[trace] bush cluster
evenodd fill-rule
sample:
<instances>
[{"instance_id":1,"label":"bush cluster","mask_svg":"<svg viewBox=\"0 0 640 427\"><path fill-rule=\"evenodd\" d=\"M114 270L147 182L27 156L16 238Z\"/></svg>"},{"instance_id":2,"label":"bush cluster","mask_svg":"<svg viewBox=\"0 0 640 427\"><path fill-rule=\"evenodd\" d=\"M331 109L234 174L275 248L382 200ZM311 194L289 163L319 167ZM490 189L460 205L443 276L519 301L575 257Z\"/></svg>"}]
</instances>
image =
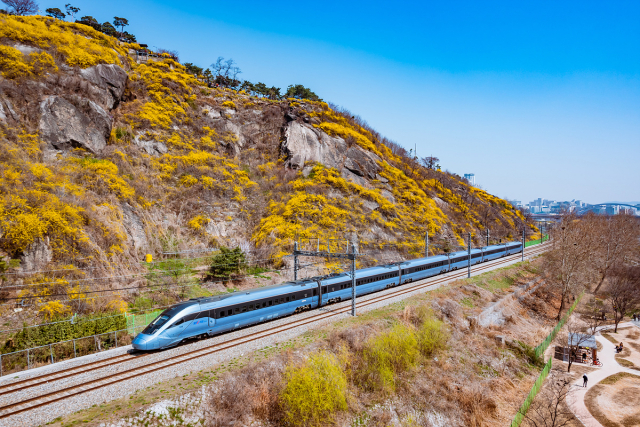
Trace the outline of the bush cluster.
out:
<instances>
[{"instance_id":1,"label":"bush cluster","mask_svg":"<svg viewBox=\"0 0 640 427\"><path fill-rule=\"evenodd\" d=\"M74 323L70 322L64 322L56 323L34 327L25 327L21 330L13 334L4 344L1 349L2 354L63 341L85 337L120 330L126 329L127 325L127 321L124 314L105 313L97 315L80 317Z\"/></svg>"}]
</instances>

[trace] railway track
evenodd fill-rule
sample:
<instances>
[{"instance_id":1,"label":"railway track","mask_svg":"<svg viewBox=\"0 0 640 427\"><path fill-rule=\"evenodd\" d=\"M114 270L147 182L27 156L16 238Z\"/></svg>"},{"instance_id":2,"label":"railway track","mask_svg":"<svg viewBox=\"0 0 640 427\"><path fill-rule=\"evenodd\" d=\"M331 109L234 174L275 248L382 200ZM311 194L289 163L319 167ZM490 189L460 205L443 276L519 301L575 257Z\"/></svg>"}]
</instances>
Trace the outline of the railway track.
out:
<instances>
[{"instance_id":1,"label":"railway track","mask_svg":"<svg viewBox=\"0 0 640 427\"><path fill-rule=\"evenodd\" d=\"M263 338L350 312L350 305L333 309L326 309L308 317L292 321L282 325L256 332L201 348L170 356L158 362L155 358L149 363L134 367L127 368L124 363L135 360L141 360L155 353L138 355L127 354L101 360L19 381L0 385L0 399L4 400L13 393L26 392L28 397L15 402L7 403L0 407L0 419L5 419L9 417L79 395L174 366ZM452 280L466 277L467 273L466 268L443 276L438 276L392 288L383 295L369 295L369 300L356 302L356 308L363 308L393 298L427 288L435 287ZM123 369L111 374L107 373L101 377L82 381L76 384L36 395L36 390L29 391L39 386L52 385L57 381L100 369L122 365ZM521 253L471 267L473 273L484 272L514 261ZM547 248L536 246L525 251L526 257L543 253Z\"/></svg>"}]
</instances>

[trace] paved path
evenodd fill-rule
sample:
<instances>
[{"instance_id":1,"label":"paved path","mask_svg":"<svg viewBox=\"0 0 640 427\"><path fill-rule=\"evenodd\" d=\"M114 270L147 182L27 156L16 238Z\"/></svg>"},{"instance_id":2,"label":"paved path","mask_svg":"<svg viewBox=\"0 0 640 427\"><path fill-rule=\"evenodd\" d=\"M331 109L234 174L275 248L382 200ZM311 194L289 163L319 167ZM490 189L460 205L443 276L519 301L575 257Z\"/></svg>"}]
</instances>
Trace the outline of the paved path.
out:
<instances>
[{"instance_id":1,"label":"paved path","mask_svg":"<svg viewBox=\"0 0 640 427\"><path fill-rule=\"evenodd\" d=\"M596 335L596 340L602 344L602 350L598 351L598 357L604 366L587 374L588 378L588 387L582 387L583 381L582 376L571 385L571 391L567 396L567 404L576 417L582 422L585 427L604 427L591 414L587 408L584 401L585 396L588 389L604 379L619 372L627 372L638 376L638 371L623 367L619 365L615 358L615 345L605 338L600 335ZM632 321L618 325L618 328L632 325ZM598 330L614 329L613 327L606 326Z\"/></svg>"}]
</instances>

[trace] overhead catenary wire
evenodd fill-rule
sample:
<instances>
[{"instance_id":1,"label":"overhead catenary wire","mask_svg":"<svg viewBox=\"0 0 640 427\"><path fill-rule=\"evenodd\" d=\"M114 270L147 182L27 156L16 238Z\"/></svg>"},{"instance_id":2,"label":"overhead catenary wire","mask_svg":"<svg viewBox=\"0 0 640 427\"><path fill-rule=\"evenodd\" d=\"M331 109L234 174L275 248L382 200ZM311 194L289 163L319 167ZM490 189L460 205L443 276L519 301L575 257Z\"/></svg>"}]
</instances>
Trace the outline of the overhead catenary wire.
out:
<instances>
[{"instance_id":1,"label":"overhead catenary wire","mask_svg":"<svg viewBox=\"0 0 640 427\"><path fill-rule=\"evenodd\" d=\"M152 275L160 273L169 273L182 271L195 268L197 267L186 266L172 270L157 270L159 271L150 270L146 272L136 273L128 275L97 277L93 277L74 279L64 279L68 282L98 281L101 280L113 280L118 279ZM23 288L31 286L39 286L51 284L58 284L58 281L51 281L49 282L38 282L19 285L7 285L2 287L2 289L17 288ZM215 264L210 264L202 265L207 267L220 266L237 265L237 263L217 263ZM253 260L253 261L262 263L271 262L275 259L273 258L266 258L262 259ZM164 274L168 276L169 274Z\"/></svg>"},{"instance_id":2,"label":"overhead catenary wire","mask_svg":"<svg viewBox=\"0 0 640 427\"><path fill-rule=\"evenodd\" d=\"M71 293L45 295L39 296L38 295L18 297L4 298L6 300L20 300L43 299L58 296L81 295L108 292L118 292L126 290L140 290L167 287L186 287L203 285L203 283L187 283L183 284L179 283L163 283L155 285L140 287L139 286L91 291L87 291ZM79 301L89 299L93 299L101 297L112 296L110 295L103 295L103 296L60 299L56 299L55 301ZM286 268L275 270L267 270L262 273L276 272L293 269L295 267L286 267ZM256 276L253 274L246 274L248 275L234 276L233 279L237 279ZM207 282L205 283L223 283L228 281L231 279L226 279ZM319 262L315 263L303 265L301 268L320 264L323 262ZM3 303L2 305L13 305L16 303ZM39 304L46 304L46 302L40 302Z\"/></svg>"}]
</instances>

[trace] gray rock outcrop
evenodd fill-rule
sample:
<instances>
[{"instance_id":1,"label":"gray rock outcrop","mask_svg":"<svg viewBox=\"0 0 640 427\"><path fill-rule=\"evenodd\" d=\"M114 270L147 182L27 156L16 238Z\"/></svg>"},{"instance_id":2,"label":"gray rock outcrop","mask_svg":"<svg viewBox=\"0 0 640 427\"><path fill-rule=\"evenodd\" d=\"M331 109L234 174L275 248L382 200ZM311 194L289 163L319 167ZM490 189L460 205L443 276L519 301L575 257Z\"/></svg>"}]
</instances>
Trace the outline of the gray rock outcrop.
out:
<instances>
[{"instance_id":1,"label":"gray rock outcrop","mask_svg":"<svg viewBox=\"0 0 640 427\"><path fill-rule=\"evenodd\" d=\"M381 170L376 161L380 160L378 156L359 147L353 146L347 151L344 166L346 168L357 175L371 179L375 179L379 171Z\"/></svg>"},{"instance_id":2,"label":"gray rock outcrop","mask_svg":"<svg viewBox=\"0 0 640 427\"><path fill-rule=\"evenodd\" d=\"M82 77L101 89L105 95L102 103L110 110L117 106L125 92L128 76L126 72L119 66L114 64L100 64L80 71Z\"/></svg>"},{"instance_id":3,"label":"gray rock outcrop","mask_svg":"<svg viewBox=\"0 0 640 427\"><path fill-rule=\"evenodd\" d=\"M133 143L137 146L143 149L147 154L156 156L168 153L168 148L163 142L159 142L154 140L144 140L137 136L133 139Z\"/></svg>"},{"instance_id":4,"label":"gray rock outcrop","mask_svg":"<svg viewBox=\"0 0 640 427\"><path fill-rule=\"evenodd\" d=\"M50 96L40 103L41 115L39 126L42 138L57 150L67 150L78 147L83 148L93 153L98 153L105 147L111 130L111 119L108 113L101 107L92 101L80 100L80 108L60 96Z\"/></svg>"},{"instance_id":5,"label":"gray rock outcrop","mask_svg":"<svg viewBox=\"0 0 640 427\"><path fill-rule=\"evenodd\" d=\"M347 151L347 144L342 138L332 137L322 132L318 131L311 126L294 121L290 121L285 131L285 140L282 144L281 150L286 157L286 166L292 169L300 169L304 166L305 162L319 162L326 166L341 169L343 165L343 160Z\"/></svg>"},{"instance_id":6,"label":"gray rock outcrop","mask_svg":"<svg viewBox=\"0 0 640 427\"><path fill-rule=\"evenodd\" d=\"M53 255L52 249L50 246L48 237L42 239L38 239L28 246L20 258L20 268L24 271L35 271L40 270L46 267L48 263L52 261Z\"/></svg>"}]
</instances>

